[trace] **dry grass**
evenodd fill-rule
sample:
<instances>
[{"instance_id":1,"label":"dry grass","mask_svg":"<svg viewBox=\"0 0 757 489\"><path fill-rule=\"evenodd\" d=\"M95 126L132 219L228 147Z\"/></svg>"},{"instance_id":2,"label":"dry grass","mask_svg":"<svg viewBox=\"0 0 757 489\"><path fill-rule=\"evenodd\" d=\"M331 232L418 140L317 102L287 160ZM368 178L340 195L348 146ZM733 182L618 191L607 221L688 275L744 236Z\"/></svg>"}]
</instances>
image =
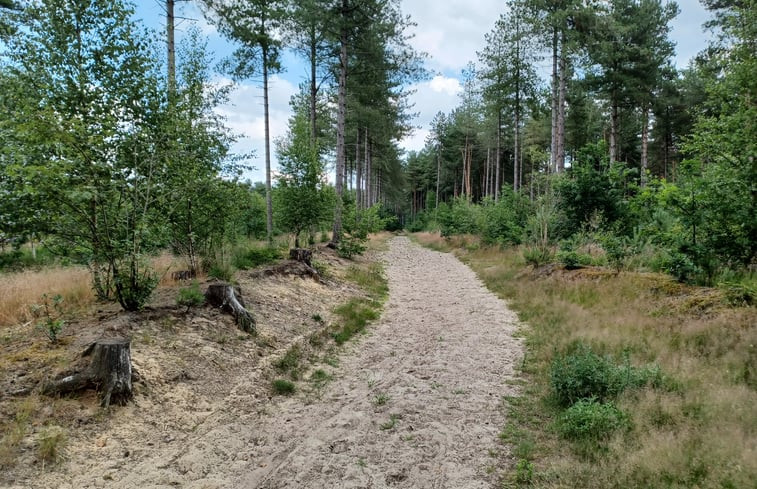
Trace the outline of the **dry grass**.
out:
<instances>
[{"instance_id":1,"label":"dry grass","mask_svg":"<svg viewBox=\"0 0 757 489\"><path fill-rule=\"evenodd\" d=\"M32 320L30 306L40 302L41 297L44 293L51 297L57 294L63 295L65 310L77 310L90 304L94 301L94 295L91 284L91 278L88 270L81 267L57 267L38 270L32 270L14 273L0 274L0 327L8 326L27 322Z\"/></svg>"},{"instance_id":2,"label":"dry grass","mask_svg":"<svg viewBox=\"0 0 757 489\"><path fill-rule=\"evenodd\" d=\"M757 476L757 414L757 308L729 308L717 290L683 286L660 274L608 273L602 269L535 271L525 265L518 251L471 247L471 241L456 242L426 233L414 236L419 242L441 250L453 250L477 272L488 287L507 300L529 327L524 329L528 351L522 370L529 380L522 400L512 403L510 415L520 431L518 437L504 437L517 444L523 439L535 444L524 458L535 463L533 486L549 488L587 487L606 488L644 487L649 488L728 488L753 487ZM627 354L634 365L657 363L665 375L664 387L628 394L619 400L619 406L632 417L632 429L617 434L600 449L587 452L565 443L550 427L557 411L549 402L549 367L555 354L577 340L589 344L597 351L618 357ZM518 487L515 475L504 486Z\"/></svg>"}]
</instances>

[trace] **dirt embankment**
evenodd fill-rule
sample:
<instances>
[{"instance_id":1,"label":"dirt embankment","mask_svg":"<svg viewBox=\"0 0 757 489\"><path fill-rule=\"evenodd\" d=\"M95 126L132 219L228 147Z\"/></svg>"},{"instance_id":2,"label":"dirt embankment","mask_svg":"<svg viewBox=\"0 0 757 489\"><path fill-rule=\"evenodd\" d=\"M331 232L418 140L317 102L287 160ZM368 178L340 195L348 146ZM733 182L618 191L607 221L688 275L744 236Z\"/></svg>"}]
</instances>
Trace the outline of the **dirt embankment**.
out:
<instances>
[{"instance_id":1,"label":"dirt embankment","mask_svg":"<svg viewBox=\"0 0 757 489\"><path fill-rule=\"evenodd\" d=\"M522 357L522 344L514 336L517 317L479 282L472 272L451 255L424 249L399 236L384 255L391 293L381 320L343 352L339 364L320 365L333 379L316 391L303 389L291 398L270 398L257 348L247 348L233 365L217 365L213 353L199 344L196 358L183 357L186 366L171 385L139 396L136 404L120 409L96 432L72 440L64 463L16 487L62 487L310 488L329 487L483 488L496 485L497 452L505 449L496 440L504 422L501 397L513 393L514 366ZM281 342L279 330L293 324L301 336L314 326L307 321L316 312L311 295L321 285L301 279L297 283L282 283L277 292L255 297L252 302L269 311L269 317L260 317L261 341ZM135 365L143 372L159 371L165 359L135 356ZM275 304L296 304L302 314L289 318L277 316ZM213 364L223 373L207 383ZM202 328L206 318L193 327Z\"/></svg>"}]
</instances>

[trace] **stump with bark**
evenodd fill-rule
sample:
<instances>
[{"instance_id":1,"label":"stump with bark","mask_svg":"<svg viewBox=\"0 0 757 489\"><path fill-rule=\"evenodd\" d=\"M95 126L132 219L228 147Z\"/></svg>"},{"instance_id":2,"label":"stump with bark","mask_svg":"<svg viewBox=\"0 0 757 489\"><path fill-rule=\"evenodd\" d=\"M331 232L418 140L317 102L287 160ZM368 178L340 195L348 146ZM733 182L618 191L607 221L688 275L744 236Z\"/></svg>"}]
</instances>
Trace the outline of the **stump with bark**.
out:
<instances>
[{"instance_id":1,"label":"stump with bark","mask_svg":"<svg viewBox=\"0 0 757 489\"><path fill-rule=\"evenodd\" d=\"M312 264L311 262L313 253L311 250L300 248L292 248L289 252L289 258L296 261L303 262L312 268Z\"/></svg>"},{"instance_id":2,"label":"stump with bark","mask_svg":"<svg viewBox=\"0 0 757 489\"><path fill-rule=\"evenodd\" d=\"M92 357L88 367L81 372L72 374L47 384L42 388L42 393L48 395L63 394L93 388L101 392L101 407L108 407L112 402L117 404L124 405L133 397L132 386L132 371L130 353L130 340L121 338L100 339L92 344L82 353L82 357Z\"/></svg>"},{"instance_id":3,"label":"stump with bark","mask_svg":"<svg viewBox=\"0 0 757 489\"><path fill-rule=\"evenodd\" d=\"M245 307L239 288L226 283L218 283L216 284L211 284L205 294L206 299L212 306L217 307L228 313L232 314L239 329L251 334L256 334L255 328L256 324L254 317Z\"/></svg>"}]
</instances>

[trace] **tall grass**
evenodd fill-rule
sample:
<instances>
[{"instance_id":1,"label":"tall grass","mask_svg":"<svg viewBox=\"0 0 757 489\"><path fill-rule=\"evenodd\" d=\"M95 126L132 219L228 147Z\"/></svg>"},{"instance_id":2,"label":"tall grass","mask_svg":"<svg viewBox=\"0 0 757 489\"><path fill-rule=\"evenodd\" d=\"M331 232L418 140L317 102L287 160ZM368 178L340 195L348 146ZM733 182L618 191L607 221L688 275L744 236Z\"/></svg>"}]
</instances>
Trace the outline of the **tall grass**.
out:
<instances>
[{"instance_id":1,"label":"tall grass","mask_svg":"<svg viewBox=\"0 0 757 489\"><path fill-rule=\"evenodd\" d=\"M503 439L514 445L513 452L519 454L503 483L505 488L525 485L514 468L518 463L534 465L534 474L527 480L531 487L554 488L693 488L730 488L753 487L757 478L757 342L757 308L728 306L727 298L717 290L684 286L661 274L616 273L600 269L557 271L546 277L527 268L518 249L478 248L444 239L432 234L420 234L416 239L437 249L452 250L478 273L488 287L507 301L527 324L522 330L528 350L521 369L525 379L522 396L509 402L510 425L503 432ZM550 379L555 359L571 351L579 341L607 358L627 358L631 366L658 365L660 370L661 382L620 394L614 405L629 417L627 427L590 446L560 437L566 421L563 408L556 405ZM585 402L579 408L596 408Z\"/></svg>"},{"instance_id":2,"label":"tall grass","mask_svg":"<svg viewBox=\"0 0 757 489\"><path fill-rule=\"evenodd\" d=\"M0 274L0 327L23 323L32 320L30 306L39 302L43 294L53 295L59 294L63 297L65 310L76 310L92 303L94 299L90 273L85 267L55 267L43 269Z\"/></svg>"}]
</instances>

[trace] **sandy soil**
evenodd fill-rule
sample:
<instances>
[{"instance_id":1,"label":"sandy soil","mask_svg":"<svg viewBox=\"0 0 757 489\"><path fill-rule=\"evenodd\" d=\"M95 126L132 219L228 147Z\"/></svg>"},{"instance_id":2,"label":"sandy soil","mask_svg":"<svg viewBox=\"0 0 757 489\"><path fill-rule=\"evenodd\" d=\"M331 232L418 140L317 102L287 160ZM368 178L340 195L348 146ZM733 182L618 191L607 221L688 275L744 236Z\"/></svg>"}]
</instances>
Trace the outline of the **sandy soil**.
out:
<instances>
[{"instance_id":1,"label":"sandy soil","mask_svg":"<svg viewBox=\"0 0 757 489\"><path fill-rule=\"evenodd\" d=\"M225 397L211 401L199 399L189 410L191 416L173 417L170 399L162 400L168 408L161 425L145 427L142 440L119 438L117 429L90 443L89 450L69 458L61 468L39 476L27 487L212 488L476 488L493 487L497 480L495 456L506 456L496 437L505 423L501 396L513 394L514 367L522 355L522 344L513 336L518 322L515 315L480 283L473 273L453 256L421 248L402 236L392 240L384 256L391 294L381 320L366 335L351 343L337 367L329 369L334 378L315 393L304 391L290 398L267 398L261 388L261 372L239 363L223 382ZM140 416L140 410L161 408L160 406L127 406L125 416ZM201 370L185 374L189 381L178 386L190 391L192 377L202 375ZM185 404L192 394L177 392ZM256 363L252 357L246 357L251 367ZM182 424L173 430L166 428L173 424Z\"/></svg>"}]
</instances>

